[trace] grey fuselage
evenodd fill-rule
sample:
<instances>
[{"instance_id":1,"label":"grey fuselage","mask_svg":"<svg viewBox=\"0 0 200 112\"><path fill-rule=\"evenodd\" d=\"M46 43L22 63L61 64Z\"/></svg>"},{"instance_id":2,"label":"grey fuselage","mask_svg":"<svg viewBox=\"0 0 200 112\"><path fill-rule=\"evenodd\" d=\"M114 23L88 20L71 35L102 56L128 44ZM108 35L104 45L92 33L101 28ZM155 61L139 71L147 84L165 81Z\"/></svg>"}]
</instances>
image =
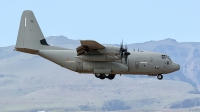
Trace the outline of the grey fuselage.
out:
<instances>
[{"instance_id":1,"label":"grey fuselage","mask_svg":"<svg viewBox=\"0 0 200 112\"><path fill-rule=\"evenodd\" d=\"M170 73L176 71L180 69L180 66L172 61L169 57L164 59L162 57L163 55L168 56L166 55L161 53L151 52L133 52L129 55L127 64L125 64L125 62L122 58L122 62L121 60L111 61L88 61L77 58L77 52L74 50L40 50L37 54L61 66L76 72L83 73L97 73L93 70L97 69L97 72L99 68L101 70L111 69L111 74L137 74L152 75L154 76L158 74L165 74ZM93 57L98 56L96 55L92 55Z\"/></svg>"}]
</instances>

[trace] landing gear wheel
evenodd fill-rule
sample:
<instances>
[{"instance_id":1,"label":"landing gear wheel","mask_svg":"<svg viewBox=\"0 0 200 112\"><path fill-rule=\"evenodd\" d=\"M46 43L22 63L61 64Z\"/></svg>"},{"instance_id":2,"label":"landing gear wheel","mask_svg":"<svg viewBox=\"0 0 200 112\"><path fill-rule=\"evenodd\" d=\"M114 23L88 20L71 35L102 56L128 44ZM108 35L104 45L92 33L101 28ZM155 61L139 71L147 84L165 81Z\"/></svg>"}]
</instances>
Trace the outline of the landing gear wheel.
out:
<instances>
[{"instance_id":1,"label":"landing gear wheel","mask_svg":"<svg viewBox=\"0 0 200 112\"><path fill-rule=\"evenodd\" d=\"M98 78L100 78L100 74L96 74L95 72L95 77Z\"/></svg>"},{"instance_id":2,"label":"landing gear wheel","mask_svg":"<svg viewBox=\"0 0 200 112\"><path fill-rule=\"evenodd\" d=\"M157 77L160 81L161 80L163 79L163 75L162 74L158 74Z\"/></svg>"},{"instance_id":3,"label":"landing gear wheel","mask_svg":"<svg viewBox=\"0 0 200 112\"><path fill-rule=\"evenodd\" d=\"M110 79L111 80L115 78L115 74L103 74L95 73L95 77L98 78L102 79L102 80L106 78Z\"/></svg>"},{"instance_id":4,"label":"landing gear wheel","mask_svg":"<svg viewBox=\"0 0 200 112\"><path fill-rule=\"evenodd\" d=\"M115 75L116 74L109 74L108 79L112 80L113 78L114 80Z\"/></svg>"},{"instance_id":5,"label":"landing gear wheel","mask_svg":"<svg viewBox=\"0 0 200 112\"><path fill-rule=\"evenodd\" d=\"M105 80L105 74L100 74L100 77L99 78L103 80L104 78Z\"/></svg>"}]
</instances>

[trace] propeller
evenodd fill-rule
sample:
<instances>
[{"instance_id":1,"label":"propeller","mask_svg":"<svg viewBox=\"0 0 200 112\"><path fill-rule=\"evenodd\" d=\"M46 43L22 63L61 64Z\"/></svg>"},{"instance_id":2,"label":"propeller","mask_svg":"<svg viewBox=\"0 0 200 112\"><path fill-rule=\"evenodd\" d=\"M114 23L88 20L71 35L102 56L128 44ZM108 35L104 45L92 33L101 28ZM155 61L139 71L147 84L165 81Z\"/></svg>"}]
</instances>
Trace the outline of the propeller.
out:
<instances>
[{"instance_id":1,"label":"propeller","mask_svg":"<svg viewBox=\"0 0 200 112\"><path fill-rule=\"evenodd\" d=\"M130 55L130 52L126 52L128 51L127 44L125 46L126 51L124 52L124 56L126 64L127 64L128 55Z\"/></svg>"},{"instance_id":2,"label":"propeller","mask_svg":"<svg viewBox=\"0 0 200 112\"><path fill-rule=\"evenodd\" d=\"M125 63L127 64L128 55L130 55L130 52L127 52L128 48L127 49L127 44L126 44L124 49L123 47L123 39L122 42L120 46L120 53L121 63L122 61L123 56L125 59Z\"/></svg>"},{"instance_id":3,"label":"propeller","mask_svg":"<svg viewBox=\"0 0 200 112\"><path fill-rule=\"evenodd\" d=\"M122 61L123 56L123 52L127 50L123 48L123 39L122 42L120 46L120 57Z\"/></svg>"}]
</instances>

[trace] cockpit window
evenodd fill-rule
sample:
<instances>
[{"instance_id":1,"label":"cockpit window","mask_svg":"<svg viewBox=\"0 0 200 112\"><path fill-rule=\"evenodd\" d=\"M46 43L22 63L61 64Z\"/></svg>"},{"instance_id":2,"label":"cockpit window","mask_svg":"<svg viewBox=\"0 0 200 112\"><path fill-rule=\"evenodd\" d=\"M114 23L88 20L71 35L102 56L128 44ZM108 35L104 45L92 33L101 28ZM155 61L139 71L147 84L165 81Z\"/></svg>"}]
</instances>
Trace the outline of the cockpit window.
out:
<instances>
[{"instance_id":1,"label":"cockpit window","mask_svg":"<svg viewBox=\"0 0 200 112\"><path fill-rule=\"evenodd\" d=\"M162 59L166 59L166 55L162 55Z\"/></svg>"},{"instance_id":2,"label":"cockpit window","mask_svg":"<svg viewBox=\"0 0 200 112\"><path fill-rule=\"evenodd\" d=\"M168 55L167 58L168 59L171 61L171 59Z\"/></svg>"},{"instance_id":3,"label":"cockpit window","mask_svg":"<svg viewBox=\"0 0 200 112\"><path fill-rule=\"evenodd\" d=\"M171 62L171 58L170 57L166 55L162 55L162 59L169 59Z\"/></svg>"}]
</instances>

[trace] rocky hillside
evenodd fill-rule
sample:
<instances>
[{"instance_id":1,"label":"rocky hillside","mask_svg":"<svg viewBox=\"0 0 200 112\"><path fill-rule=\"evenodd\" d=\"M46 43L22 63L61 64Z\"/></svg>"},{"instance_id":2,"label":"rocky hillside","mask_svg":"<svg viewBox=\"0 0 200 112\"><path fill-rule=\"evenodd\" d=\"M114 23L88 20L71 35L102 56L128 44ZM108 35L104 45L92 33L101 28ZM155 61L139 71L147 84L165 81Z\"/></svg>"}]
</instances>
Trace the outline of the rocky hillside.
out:
<instances>
[{"instance_id":1,"label":"rocky hillside","mask_svg":"<svg viewBox=\"0 0 200 112\"><path fill-rule=\"evenodd\" d=\"M13 51L14 46L4 47L0 47L0 100L0 111L43 111L41 110L50 111L66 111L70 110L73 111L78 110L101 111L111 110L115 111L117 110L130 111L167 111L165 112L172 111L200 111L199 107L200 103L200 97L197 88L199 89L198 64L199 60L198 56L199 54L198 43L179 43L172 39L165 39L167 40L155 41L151 41L143 43L137 43L128 45L130 51L136 48L140 48L140 50L162 52L167 54L176 62L181 64L181 69L177 72L164 76L164 80L158 80L154 77L142 76L135 76L131 75L127 76L122 75L122 76L117 75L115 79L111 81L107 79L103 80L97 79L94 75L88 74L79 74L68 70L38 56ZM49 44L57 45L69 48L74 49L79 45L79 41L69 39L63 36L59 36L57 37L48 37L47 40Z\"/></svg>"}]
</instances>

